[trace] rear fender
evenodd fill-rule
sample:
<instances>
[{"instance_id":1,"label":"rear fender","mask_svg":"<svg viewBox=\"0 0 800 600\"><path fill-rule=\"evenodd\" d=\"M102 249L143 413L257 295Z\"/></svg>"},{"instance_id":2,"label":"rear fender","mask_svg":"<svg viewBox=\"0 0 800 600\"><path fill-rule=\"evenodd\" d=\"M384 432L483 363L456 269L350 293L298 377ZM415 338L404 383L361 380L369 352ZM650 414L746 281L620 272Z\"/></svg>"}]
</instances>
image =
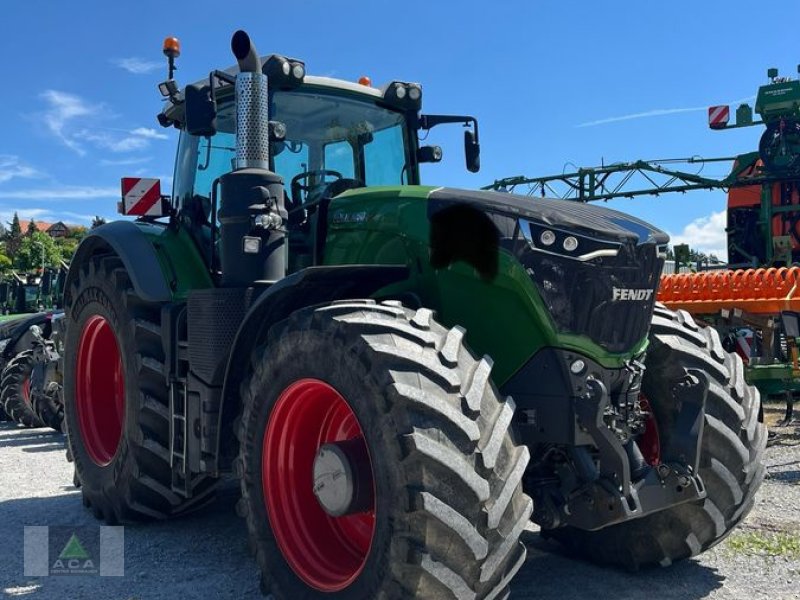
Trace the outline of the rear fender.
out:
<instances>
[{"instance_id":1,"label":"rear fender","mask_svg":"<svg viewBox=\"0 0 800 600\"><path fill-rule=\"evenodd\" d=\"M148 237L131 221L115 221L92 230L80 244L72 260L65 286L65 302L69 306L71 286L81 267L92 255L110 250L120 258L124 265L137 295L145 301L157 303L170 301L172 297L170 287L163 274L156 251Z\"/></svg>"}]
</instances>

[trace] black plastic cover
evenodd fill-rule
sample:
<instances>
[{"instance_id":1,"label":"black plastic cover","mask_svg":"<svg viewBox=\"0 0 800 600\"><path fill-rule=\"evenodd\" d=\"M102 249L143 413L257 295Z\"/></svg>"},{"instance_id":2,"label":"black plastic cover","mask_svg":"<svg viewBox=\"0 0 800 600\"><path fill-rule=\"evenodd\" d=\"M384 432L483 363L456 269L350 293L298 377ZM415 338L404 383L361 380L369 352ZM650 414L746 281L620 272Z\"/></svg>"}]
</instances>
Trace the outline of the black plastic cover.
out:
<instances>
[{"instance_id":1,"label":"black plastic cover","mask_svg":"<svg viewBox=\"0 0 800 600\"><path fill-rule=\"evenodd\" d=\"M601 206L573 201L531 197L499 192L441 188L431 192L429 199L433 201L466 203L480 205L494 212L512 214L537 220L557 228L576 230L587 235L594 235L610 241L631 242L639 244L650 242L659 245L669 242L669 237L666 233L639 219L618 211Z\"/></svg>"}]
</instances>

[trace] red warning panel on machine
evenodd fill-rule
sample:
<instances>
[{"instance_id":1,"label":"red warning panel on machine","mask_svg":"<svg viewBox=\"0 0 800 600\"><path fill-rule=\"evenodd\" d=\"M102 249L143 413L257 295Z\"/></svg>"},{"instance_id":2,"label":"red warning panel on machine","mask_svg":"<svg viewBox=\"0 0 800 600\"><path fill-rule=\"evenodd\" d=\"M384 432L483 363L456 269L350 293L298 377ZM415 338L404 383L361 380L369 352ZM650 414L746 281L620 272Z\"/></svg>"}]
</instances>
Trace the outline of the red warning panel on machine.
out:
<instances>
[{"instance_id":1,"label":"red warning panel on machine","mask_svg":"<svg viewBox=\"0 0 800 600\"><path fill-rule=\"evenodd\" d=\"M722 106L713 106L708 108L708 115L709 127L714 129L727 127L730 117L730 110L729 106L726 105Z\"/></svg>"},{"instance_id":2,"label":"red warning panel on machine","mask_svg":"<svg viewBox=\"0 0 800 600\"><path fill-rule=\"evenodd\" d=\"M159 179L137 178L122 178L121 182L122 192L122 213L126 215L158 217L163 215L163 206Z\"/></svg>"}]
</instances>

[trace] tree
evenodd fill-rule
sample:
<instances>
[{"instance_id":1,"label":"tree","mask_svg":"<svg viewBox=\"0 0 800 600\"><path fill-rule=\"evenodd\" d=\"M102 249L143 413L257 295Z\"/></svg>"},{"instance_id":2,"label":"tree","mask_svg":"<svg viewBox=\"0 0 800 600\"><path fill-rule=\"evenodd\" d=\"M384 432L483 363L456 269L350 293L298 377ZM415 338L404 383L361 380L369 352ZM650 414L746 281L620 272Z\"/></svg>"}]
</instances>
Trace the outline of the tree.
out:
<instances>
[{"instance_id":1,"label":"tree","mask_svg":"<svg viewBox=\"0 0 800 600\"><path fill-rule=\"evenodd\" d=\"M9 225L10 228L6 238L6 255L13 259L20 246L22 239L22 232L19 218L17 213L15 211L12 221Z\"/></svg>"},{"instance_id":2,"label":"tree","mask_svg":"<svg viewBox=\"0 0 800 600\"><path fill-rule=\"evenodd\" d=\"M21 242L19 249L12 259L15 267L23 272L35 272L41 269L44 261L44 267L57 265L62 258L62 253L52 238L48 235L39 231L35 231L29 236L24 237Z\"/></svg>"},{"instance_id":3,"label":"tree","mask_svg":"<svg viewBox=\"0 0 800 600\"><path fill-rule=\"evenodd\" d=\"M31 236L34 232L38 231L36 224L33 218L31 218L30 222L29 222L27 227L26 234L27 236Z\"/></svg>"},{"instance_id":4,"label":"tree","mask_svg":"<svg viewBox=\"0 0 800 600\"><path fill-rule=\"evenodd\" d=\"M70 262L80 242L80 239L76 239L71 237L60 238L56 242L56 247L60 255L61 261Z\"/></svg>"},{"instance_id":5,"label":"tree","mask_svg":"<svg viewBox=\"0 0 800 600\"><path fill-rule=\"evenodd\" d=\"M102 225L106 224L106 222L107 222L105 218L98 216L94 216L96 217L92 220L91 229L94 229Z\"/></svg>"},{"instance_id":6,"label":"tree","mask_svg":"<svg viewBox=\"0 0 800 600\"><path fill-rule=\"evenodd\" d=\"M69 239L80 240L87 234L88 228L87 227L78 225L79 226L73 226L69 228L69 232L67 236L65 236Z\"/></svg>"}]
</instances>

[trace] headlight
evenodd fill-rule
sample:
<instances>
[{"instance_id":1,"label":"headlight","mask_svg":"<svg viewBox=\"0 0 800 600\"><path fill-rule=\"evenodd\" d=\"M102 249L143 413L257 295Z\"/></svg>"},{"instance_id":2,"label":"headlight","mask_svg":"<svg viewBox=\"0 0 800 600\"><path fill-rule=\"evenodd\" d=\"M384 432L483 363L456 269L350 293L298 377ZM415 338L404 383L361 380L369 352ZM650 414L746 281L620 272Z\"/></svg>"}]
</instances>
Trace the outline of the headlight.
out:
<instances>
[{"instance_id":1,"label":"headlight","mask_svg":"<svg viewBox=\"0 0 800 600\"><path fill-rule=\"evenodd\" d=\"M419 84L397 81L393 81L383 88L384 101L390 104L406 110L410 110L419 111L421 107L421 101L422 91Z\"/></svg>"},{"instance_id":2,"label":"headlight","mask_svg":"<svg viewBox=\"0 0 800 600\"><path fill-rule=\"evenodd\" d=\"M261 70L268 78L270 86L277 89L288 90L294 89L303 83L305 75L305 67L303 62L298 60L289 58L279 55L271 55L265 62Z\"/></svg>"},{"instance_id":3,"label":"headlight","mask_svg":"<svg viewBox=\"0 0 800 600\"><path fill-rule=\"evenodd\" d=\"M573 236L569 236L564 239L563 246L564 249L569 252L573 252L577 249L579 244L577 238Z\"/></svg>"},{"instance_id":4,"label":"headlight","mask_svg":"<svg viewBox=\"0 0 800 600\"><path fill-rule=\"evenodd\" d=\"M525 219L518 219L519 227L522 234L527 241L531 249L535 251L564 257L584 262L603 257L614 257L618 255L621 245L616 242L601 240L571 232L562 231L541 223ZM575 252L580 248L580 254Z\"/></svg>"}]
</instances>

